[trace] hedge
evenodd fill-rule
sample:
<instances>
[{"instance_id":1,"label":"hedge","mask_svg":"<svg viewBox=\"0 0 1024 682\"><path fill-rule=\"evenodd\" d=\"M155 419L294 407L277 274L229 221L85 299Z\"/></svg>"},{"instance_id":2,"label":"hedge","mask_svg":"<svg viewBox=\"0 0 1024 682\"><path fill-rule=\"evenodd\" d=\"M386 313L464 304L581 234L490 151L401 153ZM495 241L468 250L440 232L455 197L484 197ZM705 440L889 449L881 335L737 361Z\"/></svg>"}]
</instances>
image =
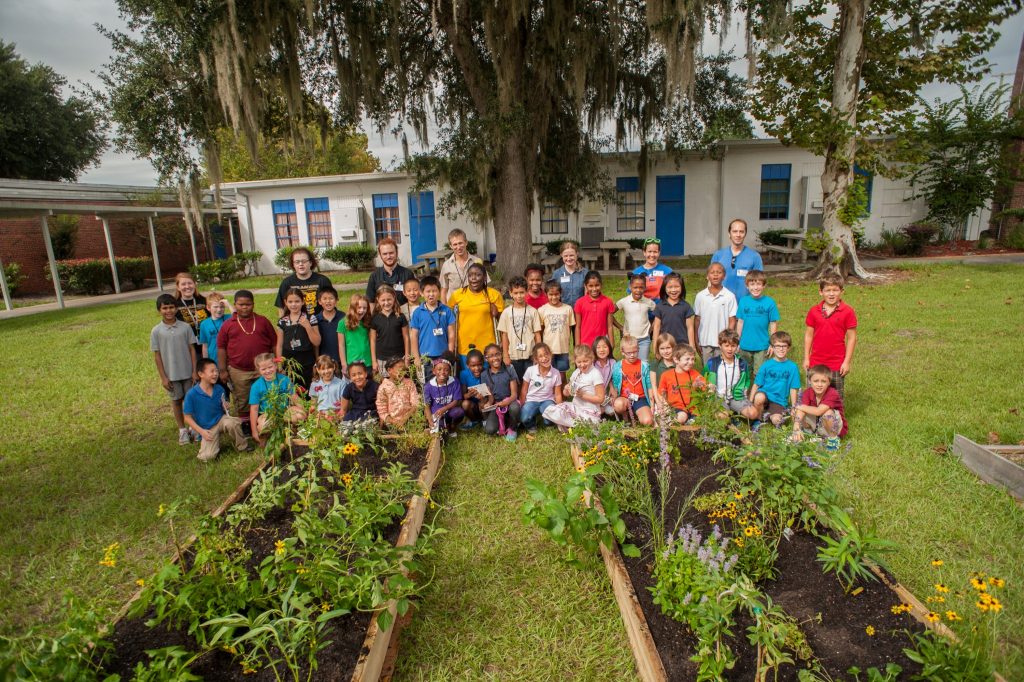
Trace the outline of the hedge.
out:
<instances>
[{"instance_id":1,"label":"hedge","mask_svg":"<svg viewBox=\"0 0 1024 682\"><path fill-rule=\"evenodd\" d=\"M248 251L239 253L224 259L206 262L191 266L189 270L198 283L213 283L240 278L252 273L255 265L262 257L262 253L258 251Z\"/></svg>"},{"instance_id":2,"label":"hedge","mask_svg":"<svg viewBox=\"0 0 1024 682\"><path fill-rule=\"evenodd\" d=\"M369 268L374 262L376 252L373 247L366 245L337 245L323 250L319 257L336 263L343 264L354 270Z\"/></svg>"},{"instance_id":3,"label":"hedge","mask_svg":"<svg viewBox=\"0 0 1024 682\"><path fill-rule=\"evenodd\" d=\"M69 259L57 261L57 270L64 290L74 293L82 293L92 295L99 294L113 287L112 275L108 259ZM140 288L153 269L152 259L147 257L116 257L115 260L121 283L129 282L136 288ZM44 273L48 280L52 279L48 267Z\"/></svg>"}]
</instances>

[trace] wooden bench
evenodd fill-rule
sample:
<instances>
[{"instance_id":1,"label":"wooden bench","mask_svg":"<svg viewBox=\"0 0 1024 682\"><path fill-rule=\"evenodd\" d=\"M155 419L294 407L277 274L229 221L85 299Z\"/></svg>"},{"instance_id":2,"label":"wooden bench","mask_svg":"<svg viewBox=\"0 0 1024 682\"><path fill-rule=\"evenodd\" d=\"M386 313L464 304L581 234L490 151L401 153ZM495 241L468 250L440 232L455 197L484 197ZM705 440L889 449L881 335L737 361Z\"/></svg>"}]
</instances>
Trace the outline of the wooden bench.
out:
<instances>
[{"instance_id":1,"label":"wooden bench","mask_svg":"<svg viewBox=\"0 0 1024 682\"><path fill-rule=\"evenodd\" d=\"M762 253L767 261L790 263L795 255L798 259L803 259L804 248L798 247L788 247L773 245L766 245L762 247Z\"/></svg>"},{"instance_id":2,"label":"wooden bench","mask_svg":"<svg viewBox=\"0 0 1024 682\"><path fill-rule=\"evenodd\" d=\"M547 273L550 273L557 268L561 260L560 255L546 255L539 263L544 266Z\"/></svg>"},{"instance_id":3,"label":"wooden bench","mask_svg":"<svg viewBox=\"0 0 1024 682\"><path fill-rule=\"evenodd\" d=\"M643 249L629 249L628 254L629 258L634 266L638 266L644 263L645 259Z\"/></svg>"},{"instance_id":4,"label":"wooden bench","mask_svg":"<svg viewBox=\"0 0 1024 682\"><path fill-rule=\"evenodd\" d=\"M418 261L410 267L410 268L418 280L419 279L431 273L429 265L426 261Z\"/></svg>"}]
</instances>

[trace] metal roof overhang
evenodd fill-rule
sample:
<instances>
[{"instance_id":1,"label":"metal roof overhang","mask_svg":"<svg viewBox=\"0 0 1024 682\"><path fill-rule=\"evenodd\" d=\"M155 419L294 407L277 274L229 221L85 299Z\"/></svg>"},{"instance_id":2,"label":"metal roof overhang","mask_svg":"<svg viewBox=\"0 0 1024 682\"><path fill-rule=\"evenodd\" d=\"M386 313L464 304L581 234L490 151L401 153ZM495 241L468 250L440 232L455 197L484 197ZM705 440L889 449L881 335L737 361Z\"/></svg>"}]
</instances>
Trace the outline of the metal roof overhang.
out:
<instances>
[{"instance_id":1,"label":"metal roof overhang","mask_svg":"<svg viewBox=\"0 0 1024 682\"><path fill-rule=\"evenodd\" d=\"M179 207L108 205L100 205L93 203L61 203L0 200L0 217L31 217L62 214L131 217L155 217L173 215L184 216L184 210ZM233 214L237 212L234 206L224 206L220 209L204 207L200 209L203 215Z\"/></svg>"}]
</instances>

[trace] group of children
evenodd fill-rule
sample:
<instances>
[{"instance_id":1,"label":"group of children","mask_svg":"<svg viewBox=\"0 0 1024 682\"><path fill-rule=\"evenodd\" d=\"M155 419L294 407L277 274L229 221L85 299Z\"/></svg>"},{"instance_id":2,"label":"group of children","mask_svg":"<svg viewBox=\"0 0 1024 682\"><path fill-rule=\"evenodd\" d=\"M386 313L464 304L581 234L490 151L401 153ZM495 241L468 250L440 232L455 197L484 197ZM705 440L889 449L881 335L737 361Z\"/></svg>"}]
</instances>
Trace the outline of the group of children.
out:
<instances>
[{"instance_id":1,"label":"group of children","mask_svg":"<svg viewBox=\"0 0 1024 682\"><path fill-rule=\"evenodd\" d=\"M449 292L449 303L442 302L440 281L430 276L402 284L403 305L392 286L380 285L373 301L354 294L346 314L337 309L338 293L331 287L322 287L314 300L295 288L283 296L284 309L275 327L276 346L254 358L257 379L250 388L248 418L258 443L267 390L310 392L321 412L336 412L341 420L377 419L382 425L401 427L421 408L431 429L450 431L481 425L486 432L514 440L521 429L531 431L544 422L565 429L578 420L595 422L607 415L650 425L661 412L684 424L694 418L693 391L707 386L718 392L729 412L751 421L779 426L791 416L795 438L807 431L834 438L847 433L841 397L856 341L856 315L842 300L843 280L829 275L820 281L821 301L806 314L804 365L808 388L801 393L801 372L788 357L792 336L778 329L779 308L765 292L766 275L756 269L745 274L746 293L739 301L723 284L724 268L716 262L707 269L707 285L689 305L682 276L673 272L663 275L655 298L643 273L630 276L627 295L614 302L602 293L603 277L594 270L586 273L574 304L563 302L563 285L575 272L545 281L543 267L530 264L523 276L508 281L509 303L489 284L482 264L469 264L464 286ZM217 455L206 443L220 433L239 434L224 398L225 383L217 376L218 336L230 313L225 299L215 292L203 299L189 276L180 274L175 296L162 295L156 304L163 318L153 331L151 343L161 381L174 403L180 443L203 440L202 460ZM278 371L278 358L292 358L300 369L294 388ZM215 429L213 404L222 404L225 423ZM621 360L614 359L615 330L621 331Z\"/></svg>"}]
</instances>

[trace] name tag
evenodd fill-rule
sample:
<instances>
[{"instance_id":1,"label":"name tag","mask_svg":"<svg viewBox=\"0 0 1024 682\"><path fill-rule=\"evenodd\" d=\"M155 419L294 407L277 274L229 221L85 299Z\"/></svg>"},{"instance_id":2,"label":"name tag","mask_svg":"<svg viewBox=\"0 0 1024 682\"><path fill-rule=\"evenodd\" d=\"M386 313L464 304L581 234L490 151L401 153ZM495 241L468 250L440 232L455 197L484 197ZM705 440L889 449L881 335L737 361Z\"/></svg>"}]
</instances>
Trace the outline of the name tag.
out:
<instances>
[{"instance_id":1,"label":"name tag","mask_svg":"<svg viewBox=\"0 0 1024 682\"><path fill-rule=\"evenodd\" d=\"M748 274L749 270L745 269L738 269L735 274L739 277L744 277Z\"/></svg>"},{"instance_id":2,"label":"name tag","mask_svg":"<svg viewBox=\"0 0 1024 682\"><path fill-rule=\"evenodd\" d=\"M435 337L439 337L444 335L444 330L440 328L434 328L433 330L433 334Z\"/></svg>"},{"instance_id":3,"label":"name tag","mask_svg":"<svg viewBox=\"0 0 1024 682\"><path fill-rule=\"evenodd\" d=\"M526 349L526 344L524 343L520 343L516 345L516 350L519 351L525 351Z\"/></svg>"},{"instance_id":4,"label":"name tag","mask_svg":"<svg viewBox=\"0 0 1024 682\"><path fill-rule=\"evenodd\" d=\"M565 284L571 283L571 276L565 275L567 276L562 276L560 279L560 283Z\"/></svg>"}]
</instances>

